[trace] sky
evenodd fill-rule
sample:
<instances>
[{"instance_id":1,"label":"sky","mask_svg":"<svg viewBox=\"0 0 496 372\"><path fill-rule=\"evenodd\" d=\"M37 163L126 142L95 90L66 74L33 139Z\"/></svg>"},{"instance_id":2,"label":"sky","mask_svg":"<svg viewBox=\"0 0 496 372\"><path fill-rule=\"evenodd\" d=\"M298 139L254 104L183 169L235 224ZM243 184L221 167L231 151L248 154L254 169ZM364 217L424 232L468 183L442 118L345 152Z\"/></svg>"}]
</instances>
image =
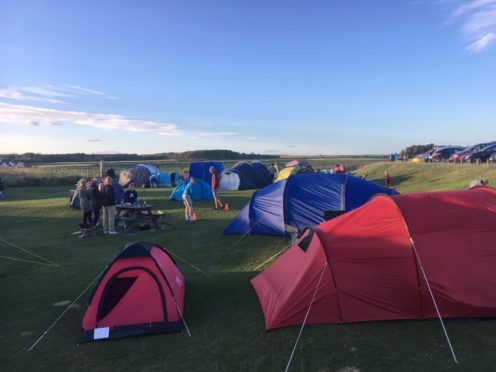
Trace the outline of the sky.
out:
<instances>
[{"instance_id":1,"label":"sky","mask_svg":"<svg viewBox=\"0 0 496 372\"><path fill-rule=\"evenodd\" d=\"M151 153L208 149L227 149L250 153L318 155L355 154L389 154L412 144L429 143L467 145L496 138L496 0L328 0L314 1L232 0L60 1L0 0L0 153L23 152L58 153Z\"/></svg>"}]
</instances>

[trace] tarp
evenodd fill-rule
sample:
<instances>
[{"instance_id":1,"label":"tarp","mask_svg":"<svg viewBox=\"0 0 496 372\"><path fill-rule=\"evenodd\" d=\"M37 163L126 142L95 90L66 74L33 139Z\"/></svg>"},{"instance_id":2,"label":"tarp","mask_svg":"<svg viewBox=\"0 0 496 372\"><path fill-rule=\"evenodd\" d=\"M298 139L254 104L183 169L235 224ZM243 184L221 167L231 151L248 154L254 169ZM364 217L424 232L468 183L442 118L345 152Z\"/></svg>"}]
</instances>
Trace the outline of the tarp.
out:
<instances>
[{"instance_id":1,"label":"tarp","mask_svg":"<svg viewBox=\"0 0 496 372\"><path fill-rule=\"evenodd\" d=\"M267 269L251 280L265 316L266 329L302 324L305 315L315 290L316 296L306 323L340 323L402 319L429 319L437 316L420 264L424 270L442 316L448 318L496 317L496 273L492 264L496 259L496 190L482 187L471 190L407 194L394 196L378 195L360 208L319 225L314 232L307 229L302 237Z\"/></svg>"},{"instance_id":2,"label":"tarp","mask_svg":"<svg viewBox=\"0 0 496 372\"><path fill-rule=\"evenodd\" d=\"M213 194L210 185L203 181L197 179L193 186L193 195L192 199L196 201L199 200L213 200ZM182 196L185 186L190 182L183 182L177 186L171 193L170 200L182 201Z\"/></svg>"},{"instance_id":3,"label":"tarp","mask_svg":"<svg viewBox=\"0 0 496 372\"><path fill-rule=\"evenodd\" d=\"M395 194L394 190L383 187L369 181L347 174L306 173L293 175L286 179L275 183L255 192L247 205L231 222L224 230L224 234L252 234L285 236L285 225L291 226L301 232L307 227L313 227L323 221L325 212L350 211L365 203L369 198L378 193L383 193L388 195Z\"/></svg>"},{"instance_id":4,"label":"tarp","mask_svg":"<svg viewBox=\"0 0 496 372\"><path fill-rule=\"evenodd\" d=\"M219 175L221 174L224 169L224 166L222 162L214 161L205 161L201 162L194 162L190 163L189 174L190 176L194 176L197 180L202 180L206 182L210 185L211 183L211 175L209 171L210 166L213 166L217 171Z\"/></svg>"}]
</instances>

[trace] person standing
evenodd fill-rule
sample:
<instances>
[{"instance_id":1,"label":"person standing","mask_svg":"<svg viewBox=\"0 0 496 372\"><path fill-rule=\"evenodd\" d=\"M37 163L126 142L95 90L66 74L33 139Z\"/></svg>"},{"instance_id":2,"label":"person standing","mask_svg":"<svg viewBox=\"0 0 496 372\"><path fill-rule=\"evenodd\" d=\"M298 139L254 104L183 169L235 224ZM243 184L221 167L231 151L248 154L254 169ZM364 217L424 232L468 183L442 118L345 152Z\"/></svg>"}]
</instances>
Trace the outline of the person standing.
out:
<instances>
[{"instance_id":1,"label":"person standing","mask_svg":"<svg viewBox=\"0 0 496 372\"><path fill-rule=\"evenodd\" d=\"M196 181L194 177L190 175L189 181L185 186L182 196L182 199L185 206L185 210L184 212L186 221L193 221L193 185L194 185Z\"/></svg>"},{"instance_id":2,"label":"person standing","mask_svg":"<svg viewBox=\"0 0 496 372\"><path fill-rule=\"evenodd\" d=\"M273 181L277 179L277 168L274 163L271 163L271 164L268 168L269 173Z\"/></svg>"},{"instance_id":3,"label":"person standing","mask_svg":"<svg viewBox=\"0 0 496 372\"><path fill-rule=\"evenodd\" d=\"M393 186L393 178L389 175L388 171L384 171L384 177L385 187L390 188L394 187Z\"/></svg>"},{"instance_id":4,"label":"person standing","mask_svg":"<svg viewBox=\"0 0 496 372\"><path fill-rule=\"evenodd\" d=\"M93 225L97 228L102 206L101 198L99 190L99 183L97 179L93 179L90 184L88 191L92 212L93 213L92 220Z\"/></svg>"},{"instance_id":5,"label":"person standing","mask_svg":"<svg viewBox=\"0 0 496 372\"><path fill-rule=\"evenodd\" d=\"M219 199L220 183L220 177L217 171L214 166L210 166L209 171L212 177L211 178L211 185L214 201L214 209L216 210L223 209L224 207L220 198Z\"/></svg>"},{"instance_id":6,"label":"person standing","mask_svg":"<svg viewBox=\"0 0 496 372\"><path fill-rule=\"evenodd\" d=\"M115 197L115 193L112 184L113 181L111 177L107 176L104 180L104 185L100 193L103 208L103 223L104 233L112 234L116 234L115 227L116 204Z\"/></svg>"},{"instance_id":7,"label":"person standing","mask_svg":"<svg viewBox=\"0 0 496 372\"><path fill-rule=\"evenodd\" d=\"M83 212L83 220L82 227L85 228L92 223L91 210L92 212L91 205L89 195L85 179L79 179L78 186L76 191L79 198L81 211Z\"/></svg>"}]
</instances>

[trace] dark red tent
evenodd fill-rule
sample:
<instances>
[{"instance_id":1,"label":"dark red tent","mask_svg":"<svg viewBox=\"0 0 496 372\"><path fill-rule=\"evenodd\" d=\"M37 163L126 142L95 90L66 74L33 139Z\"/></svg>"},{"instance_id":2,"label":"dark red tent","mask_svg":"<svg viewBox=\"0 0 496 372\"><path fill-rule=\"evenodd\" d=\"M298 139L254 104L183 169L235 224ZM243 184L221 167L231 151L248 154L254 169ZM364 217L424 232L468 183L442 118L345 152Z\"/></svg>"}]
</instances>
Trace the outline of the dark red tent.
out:
<instances>
[{"instance_id":1,"label":"dark red tent","mask_svg":"<svg viewBox=\"0 0 496 372\"><path fill-rule=\"evenodd\" d=\"M383 320L436 318L437 314L427 285L429 284L442 317L459 318L496 317L496 190L488 188L477 188L473 190L408 194L389 197L384 195L377 196L362 207L318 226L314 232L309 230L271 266L252 280L264 314L267 330L282 327L302 324L315 292L314 300L306 323L341 323Z\"/></svg>"},{"instance_id":2,"label":"dark red tent","mask_svg":"<svg viewBox=\"0 0 496 372\"><path fill-rule=\"evenodd\" d=\"M103 339L110 339L151 333L174 332L181 332L184 328L182 316L185 290L185 282L182 274L177 267L173 259L165 249L152 243L141 242L139 243L130 243L123 247L102 276L91 297L82 323L81 342Z\"/></svg>"}]
</instances>

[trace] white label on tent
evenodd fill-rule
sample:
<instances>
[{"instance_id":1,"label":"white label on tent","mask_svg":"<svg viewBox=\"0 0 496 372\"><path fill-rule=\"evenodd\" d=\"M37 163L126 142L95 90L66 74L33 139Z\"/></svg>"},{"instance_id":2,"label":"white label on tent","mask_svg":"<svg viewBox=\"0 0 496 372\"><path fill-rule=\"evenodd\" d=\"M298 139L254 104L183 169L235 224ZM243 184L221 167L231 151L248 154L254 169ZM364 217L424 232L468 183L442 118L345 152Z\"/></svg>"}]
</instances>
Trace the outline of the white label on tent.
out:
<instances>
[{"instance_id":1,"label":"white label on tent","mask_svg":"<svg viewBox=\"0 0 496 372\"><path fill-rule=\"evenodd\" d=\"M109 327L106 327L102 328L95 328L94 331L94 340L109 338L109 332L110 328Z\"/></svg>"},{"instance_id":2,"label":"white label on tent","mask_svg":"<svg viewBox=\"0 0 496 372\"><path fill-rule=\"evenodd\" d=\"M180 287L182 286L182 282L181 278L177 275L176 274L176 279L175 279L178 286Z\"/></svg>"}]
</instances>

